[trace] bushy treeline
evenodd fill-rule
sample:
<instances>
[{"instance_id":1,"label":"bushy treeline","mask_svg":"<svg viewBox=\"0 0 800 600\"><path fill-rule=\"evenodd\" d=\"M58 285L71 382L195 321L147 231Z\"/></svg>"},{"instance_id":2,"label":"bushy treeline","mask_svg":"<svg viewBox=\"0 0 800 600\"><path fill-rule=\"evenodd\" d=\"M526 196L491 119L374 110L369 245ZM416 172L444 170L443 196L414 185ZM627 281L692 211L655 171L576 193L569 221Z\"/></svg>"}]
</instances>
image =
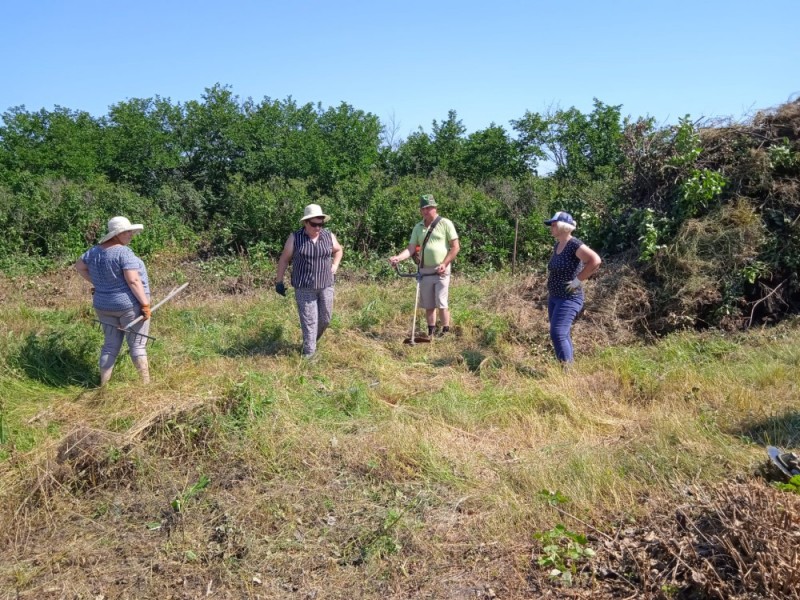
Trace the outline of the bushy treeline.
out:
<instances>
[{"instance_id":1,"label":"bushy treeline","mask_svg":"<svg viewBox=\"0 0 800 600\"><path fill-rule=\"evenodd\" d=\"M507 128L494 124L469 135L454 110L426 131L421 128L401 141L391 123L344 103L332 108L288 99L240 100L226 85L207 89L200 100L177 104L160 97L122 101L100 117L64 108L31 112L20 106L4 112L0 140L0 265L24 256L70 261L95 240L111 214L123 214L148 225L136 248L144 254L171 245L220 253L258 251L276 256L305 204L316 201L335 217L337 235L349 250L348 261L365 261L394 252L405 243L412 223L417 219L416 196L433 192L462 233L461 268L493 269L506 267L513 259L540 264L549 250L548 232L541 225L542 218L557 209L568 209L579 219L580 236L609 260L619 255L632 262L651 288L654 306L714 323L732 313L743 314L761 298L790 306L796 290L800 254L798 180L800 176L800 104L796 102L758 115L748 124L691 122L688 117L675 126L659 127L652 119L623 117L620 108L596 101L588 114L573 108L524 114Z\"/></svg>"},{"instance_id":2,"label":"bushy treeline","mask_svg":"<svg viewBox=\"0 0 800 600\"><path fill-rule=\"evenodd\" d=\"M318 202L336 217L339 237L362 258L393 252L406 241L411 224L418 218L415 198L422 192L434 193L443 200L443 212L469 231L461 260L465 265L498 268L510 261L516 236L520 259L539 258L548 235L537 224L560 201L559 186L535 175L538 162L547 157L530 124L520 120L516 130L528 132L518 139L497 124L469 135L453 110L442 122L434 121L430 134L420 129L405 140L395 140L392 129L375 116L345 104L328 108L292 100L239 100L228 87L218 85L207 89L201 100L176 104L165 98L133 99L110 106L108 114L97 118L85 112L58 107L33 113L20 106L4 112L0 138L0 220L7 234L0 244L0 257L23 255L57 258L70 257L92 242L110 214L121 213L148 223L147 248L153 249L172 241L210 244L212 251L247 250L256 244L277 253L305 203ZM612 127L620 128L619 108L598 104L593 115L609 113Z\"/></svg>"}]
</instances>

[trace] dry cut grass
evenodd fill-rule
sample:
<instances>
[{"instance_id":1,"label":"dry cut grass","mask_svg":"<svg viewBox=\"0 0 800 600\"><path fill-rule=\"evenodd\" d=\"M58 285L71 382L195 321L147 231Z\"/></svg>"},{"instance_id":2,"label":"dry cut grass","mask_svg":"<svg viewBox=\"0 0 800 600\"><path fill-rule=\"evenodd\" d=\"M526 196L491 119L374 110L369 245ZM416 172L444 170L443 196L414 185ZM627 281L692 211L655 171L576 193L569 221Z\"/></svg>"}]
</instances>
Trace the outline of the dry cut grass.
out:
<instances>
[{"instance_id":1,"label":"dry cut grass","mask_svg":"<svg viewBox=\"0 0 800 600\"><path fill-rule=\"evenodd\" d=\"M541 281L496 275L476 282L457 279L453 292L454 335L424 346L406 346L414 293L405 280L376 285L342 282L338 289L336 319L320 345L320 360L310 364L299 359L299 331L292 303L266 291L188 293L154 317L153 384L142 390L125 358L107 390L74 383L80 365L92 376L93 358L77 353L70 362L62 359L79 344L86 300L78 281L63 275L59 293L40 304L34 286L8 289L2 315L11 333L0 344L0 387L7 430L0 467L0 589L6 598L481 598L669 596L668 592L772 593L792 583L788 576L742 571L735 565L754 563L737 523L753 519L742 531L774 534L781 525L775 502L793 501L752 479L765 458L760 444L798 445L795 371L800 350L796 329L789 325L745 336L680 334L650 346L629 343L636 338L635 300L599 285L574 333L581 359L564 373L550 358ZM575 566L575 583L568 587L550 579L537 562L543 548L534 536L560 524L588 536L597 558ZM700 546L710 540L729 554L708 564ZM33 368L19 360L32 348L50 354ZM155 290L171 288L178 269L166 272ZM631 328L614 322L612 315L624 304ZM48 337L49 344L29 342L31 334ZM676 541L654 543L664 533ZM674 521L679 507L685 524ZM684 527L682 538L669 527Z\"/></svg>"}]
</instances>

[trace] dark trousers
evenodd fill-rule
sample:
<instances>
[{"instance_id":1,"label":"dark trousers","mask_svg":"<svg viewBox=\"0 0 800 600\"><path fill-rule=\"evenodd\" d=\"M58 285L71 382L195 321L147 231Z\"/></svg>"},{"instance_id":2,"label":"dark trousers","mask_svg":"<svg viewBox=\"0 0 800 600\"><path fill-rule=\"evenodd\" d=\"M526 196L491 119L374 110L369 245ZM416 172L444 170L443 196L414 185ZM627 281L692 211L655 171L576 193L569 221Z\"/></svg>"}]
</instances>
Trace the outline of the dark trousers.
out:
<instances>
[{"instance_id":1,"label":"dark trousers","mask_svg":"<svg viewBox=\"0 0 800 600\"><path fill-rule=\"evenodd\" d=\"M583 306L584 300L583 295L577 295L567 299L548 297L548 313L550 325L550 334L557 359L562 362L573 363L574 355L570 332L573 323Z\"/></svg>"}]
</instances>

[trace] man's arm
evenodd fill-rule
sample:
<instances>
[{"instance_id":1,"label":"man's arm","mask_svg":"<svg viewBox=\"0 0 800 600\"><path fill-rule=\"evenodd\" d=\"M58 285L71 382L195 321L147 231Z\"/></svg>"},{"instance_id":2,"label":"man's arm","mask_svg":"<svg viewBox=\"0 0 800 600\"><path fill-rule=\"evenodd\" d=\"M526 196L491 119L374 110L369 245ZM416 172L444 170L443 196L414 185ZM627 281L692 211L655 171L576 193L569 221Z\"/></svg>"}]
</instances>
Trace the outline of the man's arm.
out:
<instances>
[{"instance_id":1,"label":"man's arm","mask_svg":"<svg viewBox=\"0 0 800 600\"><path fill-rule=\"evenodd\" d=\"M448 252L442 263L441 263L437 269L437 272L444 273L449 265L451 264L460 250L460 244L458 238L456 238L450 241L450 247Z\"/></svg>"},{"instance_id":2,"label":"man's arm","mask_svg":"<svg viewBox=\"0 0 800 600\"><path fill-rule=\"evenodd\" d=\"M416 226L412 231L411 238L407 247L396 255L389 258L389 262L391 266L396 266L400 262L409 258L413 255L416 250L417 245L417 240L415 237L416 230Z\"/></svg>"},{"instance_id":3,"label":"man's arm","mask_svg":"<svg viewBox=\"0 0 800 600\"><path fill-rule=\"evenodd\" d=\"M403 250L398 254L389 258L389 261L392 266L396 266L400 262L409 258L413 254L416 249L416 244L409 244L406 249Z\"/></svg>"}]
</instances>

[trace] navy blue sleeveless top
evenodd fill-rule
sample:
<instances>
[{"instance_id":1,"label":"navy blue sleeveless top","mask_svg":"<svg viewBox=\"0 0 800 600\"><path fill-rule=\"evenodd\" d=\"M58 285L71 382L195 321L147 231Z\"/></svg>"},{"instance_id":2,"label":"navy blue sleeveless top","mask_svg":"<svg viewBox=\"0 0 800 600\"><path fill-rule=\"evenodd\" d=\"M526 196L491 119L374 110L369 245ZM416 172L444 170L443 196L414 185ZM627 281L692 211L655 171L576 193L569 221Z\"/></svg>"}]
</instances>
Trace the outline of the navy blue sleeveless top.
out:
<instances>
[{"instance_id":1,"label":"navy blue sleeveless top","mask_svg":"<svg viewBox=\"0 0 800 600\"><path fill-rule=\"evenodd\" d=\"M554 245L553 254L548 264L548 292L551 297L564 299L583 295L583 291L580 287L576 292L571 293L566 290L566 285L575 278L582 269L582 263L575 253L584 243L577 238L571 237L560 254L556 253L558 242Z\"/></svg>"},{"instance_id":2,"label":"navy blue sleeveless top","mask_svg":"<svg viewBox=\"0 0 800 600\"><path fill-rule=\"evenodd\" d=\"M303 228L293 233L294 252L292 260L293 264L291 278L291 285L296 288L324 289L333 285L334 279L331 270L332 266L333 240L331 232L326 229L322 229L316 243L312 241Z\"/></svg>"}]
</instances>

